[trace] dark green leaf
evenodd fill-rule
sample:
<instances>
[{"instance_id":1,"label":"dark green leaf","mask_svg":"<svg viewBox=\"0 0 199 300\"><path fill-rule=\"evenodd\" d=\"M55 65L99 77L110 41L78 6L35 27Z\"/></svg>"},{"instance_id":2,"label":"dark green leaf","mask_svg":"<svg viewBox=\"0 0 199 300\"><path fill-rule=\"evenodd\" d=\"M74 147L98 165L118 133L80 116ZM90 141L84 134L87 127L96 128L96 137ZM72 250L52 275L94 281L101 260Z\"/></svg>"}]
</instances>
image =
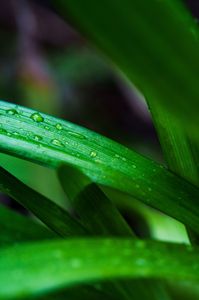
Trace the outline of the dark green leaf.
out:
<instances>
[{"instance_id":1,"label":"dark green leaf","mask_svg":"<svg viewBox=\"0 0 199 300\"><path fill-rule=\"evenodd\" d=\"M38 193L21 182L2 168L0 168L0 191L8 195L17 201L27 209L29 210L51 229L61 236L65 237L70 235L77 236L85 234L85 229L67 213L64 209L60 207L56 204L42 195Z\"/></svg>"},{"instance_id":2,"label":"dark green leaf","mask_svg":"<svg viewBox=\"0 0 199 300\"><path fill-rule=\"evenodd\" d=\"M51 232L46 228L45 227L38 224L29 218L18 214L15 212L7 208L2 205L0 205L0 246L4 246L9 244L18 243L23 241L40 240L55 238L57 236L52 232Z\"/></svg>"}]
</instances>

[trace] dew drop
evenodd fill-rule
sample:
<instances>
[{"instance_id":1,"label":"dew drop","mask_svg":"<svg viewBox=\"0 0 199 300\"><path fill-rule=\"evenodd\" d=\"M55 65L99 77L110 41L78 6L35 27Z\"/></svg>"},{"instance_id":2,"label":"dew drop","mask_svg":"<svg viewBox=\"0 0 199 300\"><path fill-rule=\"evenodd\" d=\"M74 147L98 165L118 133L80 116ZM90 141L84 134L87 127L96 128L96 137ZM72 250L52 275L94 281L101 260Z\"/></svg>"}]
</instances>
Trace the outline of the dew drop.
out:
<instances>
[{"instance_id":1,"label":"dew drop","mask_svg":"<svg viewBox=\"0 0 199 300\"><path fill-rule=\"evenodd\" d=\"M34 121L39 123L44 121L44 118L38 113L34 113L31 115L31 119L34 120Z\"/></svg>"},{"instance_id":2,"label":"dew drop","mask_svg":"<svg viewBox=\"0 0 199 300\"><path fill-rule=\"evenodd\" d=\"M70 135L80 139L85 139L85 136L76 132L72 131L71 131L66 132Z\"/></svg>"},{"instance_id":3,"label":"dew drop","mask_svg":"<svg viewBox=\"0 0 199 300\"><path fill-rule=\"evenodd\" d=\"M60 147L62 146L62 144L58 139L54 139L50 142L54 145Z\"/></svg>"},{"instance_id":4,"label":"dew drop","mask_svg":"<svg viewBox=\"0 0 199 300\"><path fill-rule=\"evenodd\" d=\"M37 135L35 135L34 138L35 141L41 141L42 139L42 137Z\"/></svg>"},{"instance_id":5,"label":"dew drop","mask_svg":"<svg viewBox=\"0 0 199 300\"><path fill-rule=\"evenodd\" d=\"M102 161L103 160L98 159L95 160L96 163L100 163L101 165Z\"/></svg>"},{"instance_id":6,"label":"dew drop","mask_svg":"<svg viewBox=\"0 0 199 300\"><path fill-rule=\"evenodd\" d=\"M15 109L11 109L7 110L7 113L10 115L14 115L18 114L17 110Z\"/></svg>"},{"instance_id":7,"label":"dew drop","mask_svg":"<svg viewBox=\"0 0 199 300\"><path fill-rule=\"evenodd\" d=\"M121 157L117 154L115 154L115 157L117 158Z\"/></svg>"},{"instance_id":8,"label":"dew drop","mask_svg":"<svg viewBox=\"0 0 199 300\"><path fill-rule=\"evenodd\" d=\"M55 127L56 127L57 130L62 130L63 127L62 126L60 123L57 123Z\"/></svg>"},{"instance_id":9,"label":"dew drop","mask_svg":"<svg viewBox=\"0 0 199 300\"><path fill-rule=\"evenodd\" d=\"M20 134L17 132L13 132L13 135L18 136Z\"/></svg>"},{"instance_id":10,"label":"dew drop","mask_svg":"<svg viewBox=\"0 0 199 300\"><path fill-rule=\"evenodd\" d=\"M97 156L97 153L94 151L91 151L90 155L93 159L94 158Z\"/></svg>"},{"instance_id":11,"label":"dew drop","mask_svg":"<svg viewBox=\"0 0 199 300\"><path fill-rule=\"evenodd\" d=\"M137 168L136 165L135 166L133 163L132 168L136 169Z\"/></svg>"},{"instance_id":12,"label":"dew drop","mask_svg":"<svg viewBox=\"0 0 199 300\"><path fill-rule=\"evenodd\" d=\"M124 161L128 160L124 157L122 157L122 160Z\"/></svg>"},{"instance_id":13,"label":"dew drop","mask_svg":"<svg viewBox=\"0 0 199 300\"><path fill-rule=\"evenodd\" d=\"M49 126L45 126L45 129L48 130L51 128Z\"/></svg>"}]
</instances>

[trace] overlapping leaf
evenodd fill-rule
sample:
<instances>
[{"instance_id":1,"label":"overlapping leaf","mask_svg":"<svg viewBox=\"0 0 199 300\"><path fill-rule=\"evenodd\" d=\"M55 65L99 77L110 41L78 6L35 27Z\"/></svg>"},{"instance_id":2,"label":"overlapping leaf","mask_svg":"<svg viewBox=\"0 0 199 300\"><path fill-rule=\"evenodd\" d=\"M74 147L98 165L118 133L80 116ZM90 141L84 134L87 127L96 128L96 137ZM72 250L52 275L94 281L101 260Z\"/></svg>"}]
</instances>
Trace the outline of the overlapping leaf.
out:
<instances>
[{"instance_id":1,"label":"overlapping leaf","mask_svg":"<svg viewBox=\"0 0 199 300\"><path fill-rule=\"evenodd\" d=\"M77 166L95 182L114 188L131 195L149 205L162 211L189 226L199 233L199 210L198 203L199 189L182 179L176 176L160 165L151 160L147 159L117 143L88 130L62 120L46 115L38 113L26 108L3 102L0 102L0 119L1 123L0 138L0 151L14 155L52 167L56 167L63 163L68 163Z\"/></svg>"}]
</instances>

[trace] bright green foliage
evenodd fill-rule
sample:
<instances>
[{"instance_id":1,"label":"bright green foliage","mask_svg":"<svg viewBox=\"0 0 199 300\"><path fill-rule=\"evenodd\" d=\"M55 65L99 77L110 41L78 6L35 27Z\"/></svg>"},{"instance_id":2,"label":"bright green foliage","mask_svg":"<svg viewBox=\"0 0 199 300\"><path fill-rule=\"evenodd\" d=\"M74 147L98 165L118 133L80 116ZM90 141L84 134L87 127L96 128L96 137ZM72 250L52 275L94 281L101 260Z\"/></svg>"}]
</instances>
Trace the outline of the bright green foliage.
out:
<instances>
[{"instance_id":1,"label":"bright green foliage","mask_svg":"<svg viewBox=\"0 0 199 300\"><path fill-rule=\"evenodd\" d=\"M86 129L62 120L43 114L42 115L43 121L35 122L31 117L35 112L29 109L22 107L18 107L17 114L9 114L10 109L16 109L15 105L0 101L1 124L3 128L0 133L1 137L0 149L4 152L8 153L40 163L44 164L50 167L56 167L63 163L69 163L78 167L97 183L109 186L130 194L141 201L166 213L187 225L197 232L199 232L198 223L199 210L197 198L199 194L199 190L195 187L187 182L171 173L164 167L108 139ZM63 126L61 130L56 128L57 123Z\"/></svg>"},{"instance_id":2,"label":"bright green foliage","mask_svg":"<svg viewBox=\"0 0 199 300\"><path fill-rule=\"evenodd\" d=\"M178 282L182 289L187 281L191 286L199 282L199 250L197 246L183 245L147 240L139 240L116 207L97 185L102 185L132 196L125 203L130 206L134 198L180 221L195 233L193 242L198 243L199 225L199 210L198 129L199 87L198 69L199 37L197 25L180 0L149 1L131 0L104 0L98 1L84 0L55 0L55 5L63 16L69 15L71 19L86 35L92 43L101 49L129 80L139 88L146 98L160 141L165 157L168 169L113 141L91 131L66 121L18 105L0 101L0 151L24 159L58 170L58 176L70 203L69 212L26 185L0 167L0 192L13 198L41 221L42 225L28 216L21 216L0 205L0 299L54 299L121 300L140 299L161 300L178 299L172 292L171 283Z\"/></svg>"},{"instance_id":3,"label":"bright green foliage","mask_svg":"<svg viewBox=\"0 0 199 300\"><path fill-rule=\"evenodd\" d=\"M173 244L148 241L134 241L130 239L98 239L69 239L66 241L55 241L38 243L24 244L13 246L0 250L0 276L1 286L0 295L2 299L12 298L14 296L27 296L36 293L40 293L47 291L85 282L85 283L102 279L121 278L135 278L139 277L144 278L152 277L157 278L179 280L199 280L199 267L198 262L199 258L198 249Z\"/></svg>"}]
</instances>

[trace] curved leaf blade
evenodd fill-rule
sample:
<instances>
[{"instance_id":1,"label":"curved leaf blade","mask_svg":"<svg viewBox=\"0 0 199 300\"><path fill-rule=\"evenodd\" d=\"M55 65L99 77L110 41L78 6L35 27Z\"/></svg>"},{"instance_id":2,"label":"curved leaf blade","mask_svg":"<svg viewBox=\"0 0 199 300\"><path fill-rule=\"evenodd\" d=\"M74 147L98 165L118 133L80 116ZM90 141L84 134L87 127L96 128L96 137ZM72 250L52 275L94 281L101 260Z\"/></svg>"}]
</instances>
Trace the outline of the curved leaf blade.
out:
<instances>
[{"instance_id":1,"label":"curved leaf blade","mask_svg":"<svg viewBox=\"0 0 199 300\"><path fill-rule=\"evenodd\" d=\"M39 224L38 224L29 218L18 214L15 212L7 208L2 205L0 205L0 247L11 244L35 240L35 241L39 240L43 240L55 238L56 236L55 234Z\"/></svg>"},{"instance_id":2,"label":"curved leaf blade","mask_svg":"<svg viewBox=\"0 0 199 300\"><path fill-rule=\"evenodd\" d=\"M199 280L199 258L198 249L180 245L150 241L135 241L127 239L74 239L65 241L53 241L38 243L23 244L16 246L10 247L0 250L0 280L1 284L0 293L0 297L4 299L13 299L19 297L26 297L43 293L48 291L99 280L106 280L114 278L147 278L151 277L178 280Z\"/></svg>"},{"instance_id":3,"label":"curved leaf blade","mask_svg":"<svg viewBox=\"0 0 199 300\"><path fill-rule=\"evenodd\" d=\"M191 128L191 133L197 137L198 131L199 83L197 73L199 66L198 62L199 42L199 33L196 23L182 2L178 0L151 1L129 0L102 0L96 3L91 0L80 1L78 0L57 0L53 2L55 7L57 7L61 15L68 19L72 19L77 27L88 36L90 40L102 50L144 94L150 106L154 103L160 103L168 111L180 120L181 124L184 128Z\"/></svg>"},{"instance_id":4,"label":"curved leaf blade","mask_svg":"<svg viewBox=\"0 0 199 300\"><path fill-rule=\"evenodd\" d=\"M8 195L17 201L23 206L30 211L52 230L60 236L64 237L72 235L73 236L80 236L85 235L85 228L78 223L75 219L70 216L68 212L58 205L39 193L24 184L9 173L7 171L0 167L0 191Z\"/></svg>"},{"instance_id":5,"label":"curved leaf blade","mask_svg":"<svg viewBox=\"0 0 199 300\"><path fill-rule=\"evenodd\" d=\"M37 113L33 110L0 101L0 117L1 123L0 138L0 150L4 152L46 165L50 167L57 167L63 163L68 163L78 167L89 177L95 182L114 188L131 195L150 206L154 207L184 223L192 228L199 233L199 208L198 203L199 189L168 171L167 169L151 160L147 159L131 150L119 144L86 129L65 121L43 114Z\"/></svg>"}]
</instances>

